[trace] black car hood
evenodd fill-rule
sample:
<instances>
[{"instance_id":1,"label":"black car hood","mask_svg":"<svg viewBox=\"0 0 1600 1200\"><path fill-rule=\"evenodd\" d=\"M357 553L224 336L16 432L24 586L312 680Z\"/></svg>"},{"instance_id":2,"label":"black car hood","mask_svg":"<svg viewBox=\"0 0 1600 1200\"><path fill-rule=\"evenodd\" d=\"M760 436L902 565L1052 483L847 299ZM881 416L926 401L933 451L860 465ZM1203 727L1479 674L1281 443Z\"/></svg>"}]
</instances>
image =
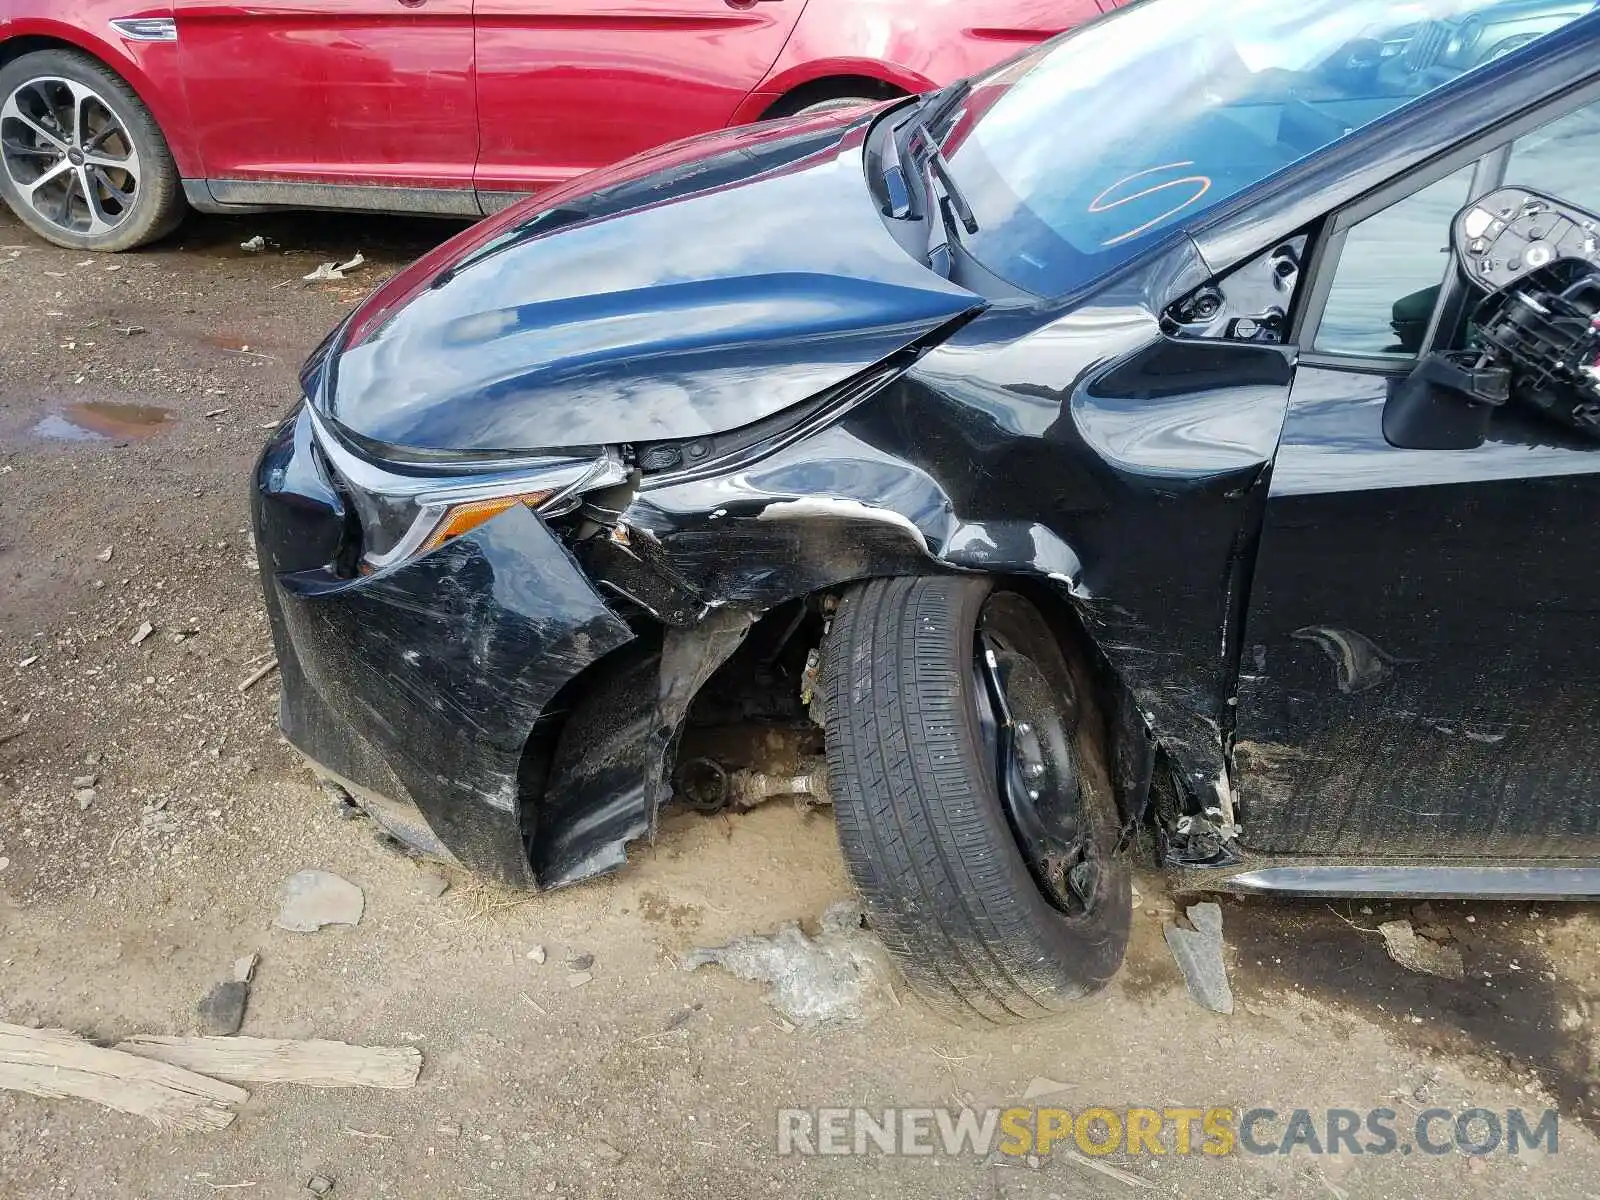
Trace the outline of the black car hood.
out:
<instances>
[{"instance_id":1,"label":"black car hood","mask_svg":"<svg viewBox=\"0 0 1600 1200\"><path fill-rule=\"evenodd\" d=\"M887 231L864 180L862 144L868 122L835 118L732 131L660 150L474 228L390 281L365 303L307 374L322 406L349 432L384 446L443 452L521 451L693 437L726 431L763 419L852 376L982 302L913 259Z\"/></svg>"}]
</instances>

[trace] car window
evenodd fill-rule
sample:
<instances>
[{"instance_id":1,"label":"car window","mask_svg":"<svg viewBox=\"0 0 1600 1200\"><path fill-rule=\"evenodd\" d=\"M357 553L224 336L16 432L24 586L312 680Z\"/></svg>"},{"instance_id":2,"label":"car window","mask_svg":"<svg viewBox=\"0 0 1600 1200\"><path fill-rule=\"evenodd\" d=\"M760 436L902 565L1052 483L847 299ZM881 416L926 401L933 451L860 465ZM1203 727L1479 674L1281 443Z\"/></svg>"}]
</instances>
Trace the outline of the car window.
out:
<instances>
[{"instance_id":1,"label":"car window","mask_svg":"<svg viewBox=\"0 0 1600 1200\"><path fill-rule=\"evenodd\" d=\"M1508 184L1528 187L1562 199L1593 212L1600 213L1600 102L1571 112L1519 138L1513 143L1510 163L1505 177Z\"/></svg>"},{"instance_id":2,"label":"car window","mask_svg":"<svg viewBox=\"0 0 1600 1200\"><path fill-rule=\"evenodd\" d=\"M1469 165L1358 223L1348 231L1313 345L1318 352L1365 355L1418 353L1447 264L1445 253L1451 219L1467 201L1474 167ZM1600 213L1600 102L1558 117L1514 141L1504 181L1547 193Z\"/></svg>"},{"instance_id":3,"label":"car window","mask_svg":"<svg viewBox=\"0 0 1600 1200\"><path fill-rule=\"evenodd\" d=\"M1467 201L1475 164L1470 164L1353 225L1347 233L1314 342L1316 351L1365 355L1418 352L1448 264L1448 243L1451 220Z\"/></svg>"}]
</instances>

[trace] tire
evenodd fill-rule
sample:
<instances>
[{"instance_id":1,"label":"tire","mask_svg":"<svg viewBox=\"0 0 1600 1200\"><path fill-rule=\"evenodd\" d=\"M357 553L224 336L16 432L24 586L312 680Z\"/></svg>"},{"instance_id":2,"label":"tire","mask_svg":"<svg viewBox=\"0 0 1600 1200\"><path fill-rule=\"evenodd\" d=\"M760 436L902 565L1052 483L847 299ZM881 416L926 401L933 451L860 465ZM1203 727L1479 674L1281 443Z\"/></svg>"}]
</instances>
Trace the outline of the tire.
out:
<instances>
[{"instance_id":1,"label":"tire","mask_svg":"<svg viewBox=\"0 0 1600 1200\"><path fill-rule=\"evenodd\" d=\"M827 749L839 838L849 871L864 897L871 922L916 992L940 1013L962 1024L1008 1024L1052 1014L1106 985L1122 961L1131 921L1131 876L1126 856L1117 853L1120 824L1105 765L1102 724L1082 657L1063 649L1037 609L1023 597L971 576L873 580L843 597L825 643ZM1002 796L998 761L984 748L982 723L984 681L974 656L981 622L986 646L1010 647L1027 655L1076 716L1061 734L1077 764L1071 799L1096 849L1093 902L1072 913L1047 896L1026 858Z\"/></svg>"},{"instance_id":2,"label":"tire","mask_svg":"<svg viewBox=\"0 0 1600 1200\"><path fill-rule=\"evenodd\" d=\"M848 109L865 107L881 103L884 98L859 95L836 97L811 103L798 108L788 115L795 116L813 115Z\"/></svg>"},{"instance_id":3,"label":"tire","mask_svg":"<svg viewBox=\"0 0 1600 1200\"><path fill-rule=\"evenodd\" d=\"M127 250L160 238L177 226L186 211L179 174L164 136L147 109L126 82L87 55L67 50L46 50L23 55L0 69L0 194L22 222L44 239L72 250L112 252Z\"/></svg>"}]
</instances>

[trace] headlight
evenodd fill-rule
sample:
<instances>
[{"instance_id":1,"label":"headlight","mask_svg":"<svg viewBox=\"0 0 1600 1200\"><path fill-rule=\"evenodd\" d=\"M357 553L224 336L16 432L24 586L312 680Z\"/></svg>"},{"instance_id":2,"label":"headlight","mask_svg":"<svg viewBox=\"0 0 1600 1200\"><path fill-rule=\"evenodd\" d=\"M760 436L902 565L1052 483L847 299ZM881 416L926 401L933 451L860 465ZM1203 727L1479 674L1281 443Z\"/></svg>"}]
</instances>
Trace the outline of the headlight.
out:
<instances>
[{"instance_id":1,"label":"headlight","mask_svg":"<svg viewBox=\"0 0 1600 1200\"><path fill-rule=\"evenodd\" d=\"M555 515L575 507L583 493L623 482L629 473L613 450L591 458L552 457L518 464L515 468L468 480L399 474L376 465L350 451L326 427L320 414L312 412L318 445L341 482L362 526L362 571L376 571L434 549L519 504L543 515Z\"/></svg>"}]
</instances>

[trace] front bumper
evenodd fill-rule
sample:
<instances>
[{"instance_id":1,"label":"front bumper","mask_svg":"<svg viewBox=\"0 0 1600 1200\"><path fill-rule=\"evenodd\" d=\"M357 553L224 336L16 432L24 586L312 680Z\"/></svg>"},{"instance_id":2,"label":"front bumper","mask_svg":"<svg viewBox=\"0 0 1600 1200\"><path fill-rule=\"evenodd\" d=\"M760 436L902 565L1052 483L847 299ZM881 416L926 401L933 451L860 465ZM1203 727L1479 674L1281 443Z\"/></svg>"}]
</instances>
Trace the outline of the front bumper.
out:
<instances>
[{"instance_id":1,"label":"front bumper","mask_svg":"<svg viewBox=\"0 0 1600 1200\"><path fill-rule=\"evenodd\" d=\"M427 555L364 577L342 578L328 570L347 520L345 504L314 444L309 414L303 407L274 437L257 465L253 504L264 591L282 678L281 725L290 743L343 786L395 835L423 852L448 855L464 866L521 887L565 880L538 879L530 857L537 822L525 771L543 772L550 764L524 762L530 736L555 719L551 707L564 686L634 638L633 630L606 605L561 541L527 510L518 506ZM648 806L618 814L618 835L637 836L649 819Z\"/></svg>"}]
</instances>

